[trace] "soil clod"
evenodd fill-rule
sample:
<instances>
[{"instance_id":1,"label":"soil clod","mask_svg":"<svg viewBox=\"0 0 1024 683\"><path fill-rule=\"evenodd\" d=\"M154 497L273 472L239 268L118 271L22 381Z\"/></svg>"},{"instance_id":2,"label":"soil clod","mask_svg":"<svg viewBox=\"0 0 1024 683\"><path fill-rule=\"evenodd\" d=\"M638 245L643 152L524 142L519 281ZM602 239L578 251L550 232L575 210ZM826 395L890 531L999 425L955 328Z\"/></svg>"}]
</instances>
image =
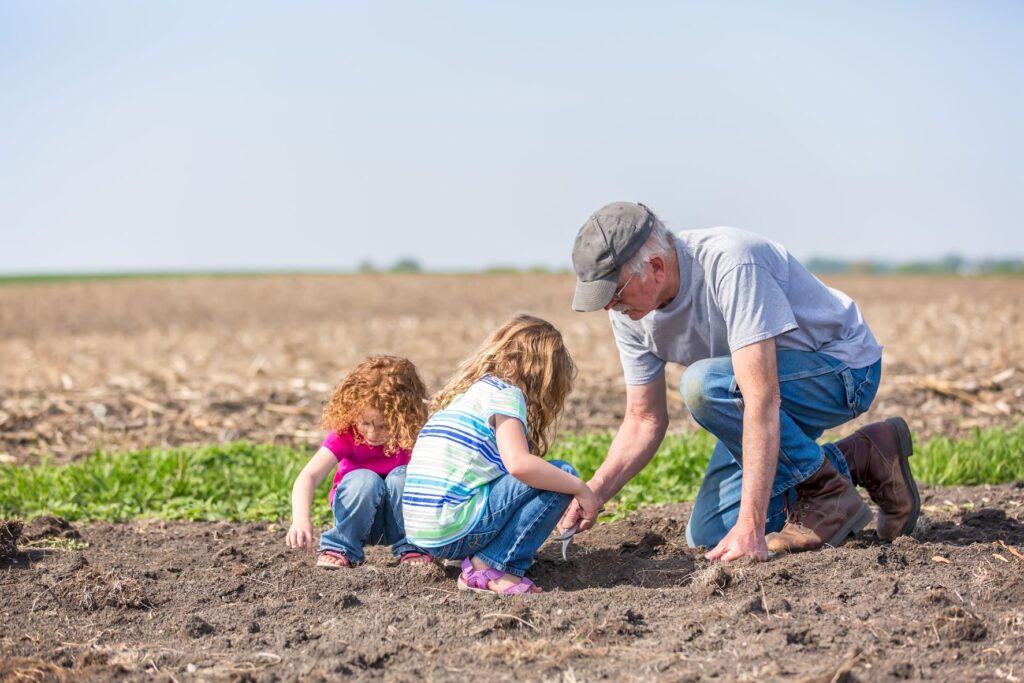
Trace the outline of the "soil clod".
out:
<instances>
[{"instance_id":1,"label":"soil clod","mask_svg":"<svg viewBox=\"0 0 1024 683\"><path fill-rule=\"evenodd\" d=\"M961 641L978 641L984 639L988 634L988 630L983 621L975 614L961 607L955 606L946 609L935 619L934 623L936 630L941 637L954 643Z\"/></svg>"},{"instance_id":2,"label":"soil clod","mask_svg":"<svg viewBox=\"0 0 1024 683\"><path fill-rule=\"evenodd\" d=\"M14 558L17 553L17 544L22 535L23 525L21 521L14 520L10 521L4 520L0 520L0 564Z\"/></svg>"},{"instance_id":3,"label":"soil clod","mask_svg":"<svg viewBox=\"0 0 1024 683\"><path fill-rule=\"evenodd\" d=\"M721 595L734 583L736 576L732 570L722 563L715 563L696 573L693 579L693 585L706 596L717 595Z\"/></svg>"},{"instance_id":4,"label":"soil clod","mask_svg":"<svg viewBox=\"0 0 1024 683\"><path fill-rule=\"evenodd\" d=\"M57 683L72 680L70 673L58 666L38 658L30 657L0 657L0 681L5 682Z\"/></svg>"},{"instance_id":5,"label":"soil clod","mask_svg":"<svg viewBox=\"0 0 1024 683\"><path fill-rule=\"evenodd\" d=\"M52 538L60 538L72 540L79 540L81 535L71 522L61 517L50 515L44 515L32 519L25 527L23 534L26 541L34 541Z\"/></svg>"},{"instance_id":6,"label":"soil clod","mask_svg":"<svg viewBox=\"0 0 1024 683\"><path fill-rule=\"evenodd\" d=\"M356 595L352 593L342 593L334 596L334 606L339 609L347 609L360 606L362 603Z\"/></svg>"},{"instance_id":7,"label":"soil clod","mask_svg":"<svg viewBox=\"0 0 1024 683\"><path fill-rule=\"evenodd\" d=\"M192 615L186 621L184 627L185 634L192 638L198 638L212 634L216 631L211 624L198 615Z\"/></svg>"},{"instance_id":8,"label":"soil clod","mask_svg":"<svg viewBox=\"0 0 1024 683\"><path fill-rule=\"evenodd\" d=\"M107 607L122 609L148 609L154 606L139 582L132 578L124 576L113 570L102 572L92 567L80 556L80 565L60 578L56 584L48 588L51 594L57 597L63 605L86 611L95 611Z\"/></svg>"},{"instance_id":9,"label":"soil clod","mask_svg":"<svg viewBox=\"0 0 1024 683\"><path fill-rule=\"evenodd\" d=\"M639 542L633 543L625 542L622 546L622 552L632 553L639 557L646 558L650 558L657 552L657 548L666 544L666 538L660 534L652 532L646 532Z\"/></svg>"}]
</instances>

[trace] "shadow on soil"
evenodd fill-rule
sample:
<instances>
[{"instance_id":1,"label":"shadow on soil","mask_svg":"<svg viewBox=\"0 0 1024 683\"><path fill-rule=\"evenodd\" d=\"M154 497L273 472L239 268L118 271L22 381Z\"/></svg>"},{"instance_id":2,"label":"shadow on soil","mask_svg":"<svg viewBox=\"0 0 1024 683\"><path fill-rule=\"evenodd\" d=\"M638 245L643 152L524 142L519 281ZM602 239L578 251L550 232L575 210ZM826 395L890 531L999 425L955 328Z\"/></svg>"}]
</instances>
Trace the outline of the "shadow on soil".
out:
<instances>
[{"instance_id":1,"label":"shadow on soil","mask_svg":"<svg viewBox=\"0 0 1024 683\"><path fill-rule=\"evenodd\" d=\"M919 524L919 530L914 534L920 541L943 543L964 546L980 543L989 543L1001 541L1011 544L1024 544L1024 524L1008 516L1004 510L992 508L981 508L976 510L964 513L959 523L952 521L935 521L923 528Z\"/></svg>"}]
</instances>

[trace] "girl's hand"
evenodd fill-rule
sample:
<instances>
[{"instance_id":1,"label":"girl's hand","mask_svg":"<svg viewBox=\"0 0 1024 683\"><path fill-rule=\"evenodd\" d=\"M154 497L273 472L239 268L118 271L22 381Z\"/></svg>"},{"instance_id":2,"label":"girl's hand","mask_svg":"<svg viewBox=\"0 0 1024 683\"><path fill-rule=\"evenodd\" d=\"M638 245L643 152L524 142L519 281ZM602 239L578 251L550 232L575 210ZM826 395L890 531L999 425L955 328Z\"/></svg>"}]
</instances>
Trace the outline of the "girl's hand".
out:
<instances>
[{"instance_id":1,"label":"girl's hand","mask_svg":"<svg viewBox=\"0 0 1024 683\"><path fill-rule=\"evenodd\" d=\"M578 519L580 524L580 530L592 527L596 521L602 506L600 499L586 484L581 481L581 489L575 496L575 502L578 506L580 514Z\"/></svg>"},{"instance_id":2,"label":"girl's hand","mask_svg":"<svg viewBox=\"0 0 1024 683\"><path fill-rule=\"evenodd\" d=\"M322 445L295 479L291 496L293 521L286 537L286 544L291 548L305 550L308 554L313 554L313 532L310 519L312 499L315 489L338 464L338 460L331 450Z\"/></svg>"},{"instance_id":3,"label":"girl's hand","mask_svg":"<svg viewBox=\"0 0 1024 683\"><path fill-rule=\"evenodd\" d=\"M313 532L311 523L307 522L293 522L286 537L286 542L289 548L305 550L309 554L313 554Z\"/></svg>"}]
</instances>

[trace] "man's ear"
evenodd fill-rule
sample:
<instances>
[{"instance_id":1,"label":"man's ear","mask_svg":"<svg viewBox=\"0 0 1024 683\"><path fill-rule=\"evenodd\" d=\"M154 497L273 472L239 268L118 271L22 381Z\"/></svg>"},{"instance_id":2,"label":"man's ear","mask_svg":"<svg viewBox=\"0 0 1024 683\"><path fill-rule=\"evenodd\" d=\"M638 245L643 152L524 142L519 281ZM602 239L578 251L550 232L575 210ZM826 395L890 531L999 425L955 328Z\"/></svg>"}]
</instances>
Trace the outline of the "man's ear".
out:
<instances>
[{"instance_id":1,"label":"man's ear","mask_svg":"<svg viewBox=\"0 0 1024 683\"><path fill-rule=\"evenodd\" d=\"M649 262L651 266L653 275L655 282L660 283L664 281L667 273L665 260L661 256L655 255L650 258Z\"/></svg>"}]
</instances>

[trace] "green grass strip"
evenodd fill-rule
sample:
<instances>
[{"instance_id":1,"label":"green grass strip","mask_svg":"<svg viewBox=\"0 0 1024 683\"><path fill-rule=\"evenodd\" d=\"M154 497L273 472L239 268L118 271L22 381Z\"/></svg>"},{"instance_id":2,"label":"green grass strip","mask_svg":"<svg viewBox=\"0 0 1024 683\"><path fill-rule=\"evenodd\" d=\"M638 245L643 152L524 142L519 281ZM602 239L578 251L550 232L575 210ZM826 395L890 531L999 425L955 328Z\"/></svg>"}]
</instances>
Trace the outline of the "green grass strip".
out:
<instances>
[{"instance_id":1,"label":"green grass strip","mask_svg":"<svg viewBox=\"0 0 1024 683\"><path fill-rule=\"evenodd\" d=\"M99 453L69 465L0 466L0 518L30 518L43 514L55 514L71 520L121 521L136 518L191 520L273 521L290 519L290 485L312 453L280 446L237 443L222 446L153 450L119 454ZM941 437L918 445L911 464L920 483L945 486L1004 483L1024 479L1024 424L1011 429L989 429L957 441ZM706 432L670 434L653 460L608 506L613 519L641 506L689 500L696 494L714 441ZM549 455L569 462L588 478L602 462L613 437L610 432L563 436ZM331 517L326 501L330 483L329 477L316 492L313 509L316 524L328 524Z\"/></svg>"},{"instance_id":2,"label":"green grass strip","mask_svg":"<svg viewBox=\"0 0 1024 683\"><path fill-rule=\"evenodd\" d=\"M66 465L41 464L33 467L9 466L0 467L0 517L30 518L42 514L53 514L72 520L96 520L119 521L140 517L164 519L258 521L290 518L290 493L292 483L310 455L280 446L236 443L222 446L143 451L121 454L97 453L78 462ZM319 522L325 522L329 516L326 503L330 482L326 480L315 495L324 505L313 507Z\"/></svg>"}]
</instances>

